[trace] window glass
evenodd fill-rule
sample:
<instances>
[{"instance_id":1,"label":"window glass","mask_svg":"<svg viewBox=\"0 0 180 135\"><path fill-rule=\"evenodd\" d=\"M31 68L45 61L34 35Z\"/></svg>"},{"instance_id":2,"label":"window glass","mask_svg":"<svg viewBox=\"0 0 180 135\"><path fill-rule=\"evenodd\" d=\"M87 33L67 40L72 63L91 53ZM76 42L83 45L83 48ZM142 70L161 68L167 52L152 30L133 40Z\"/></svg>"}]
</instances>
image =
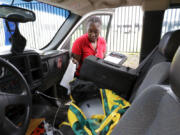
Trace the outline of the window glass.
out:
<instances>
[{"instance_id":1,"label":"window glass","mask_svg":"<svg viewBox=\"0 0 180 135\"><path fill-rule=\"evenodd\" d=\"M115 13L112 20L111 27L108 39L108 44L107 42L108 48L108 52L116 52L121 53L126 55L128 59L127 60L124 64L124 65L132 68L136 68L138 66L139 62L139 55L141 47L142 30L143 18L143 12L140 6L130 6L126 7L120 7L115 9Z\"/></svg>"},{"instance_id":2,"label":"window glass","mask_svg":"<svg viewBox=\"0 0 180 135\"><path fill-rule=\"evenodd\" d=\"M59 29L63 24L70 14L69 11L59 8L46 4L34 1L30 2L25 2L18 0L15 4L14 2L14 6L16 6L28 9L34 11L36 15L36 21L32 22L24 23L19 23L19 28L21 33L27 40L27 48L36 49L40 49L47 45L53 38ZM7 29L3 19L0 19L0 37L1 39L0 46L9 45L10 43L8 42L9 38L9 31L7 31ZM12 22L11 27L13 30L13 24Z\"/></svg>"},{"instance_id":3,"label":"window glass","mask_svg":"<svg viewBox=\"0 0 180 135\"><path fill-rule=\"evenodd\" d=\"M163 23L162 29L162 33L161 36L163 36L166 32L175 30L180 29L180 20L179 22L180 16L180 9L176 8L178 9L169 9L165 11Z\"/></svg>"}]
</instances>

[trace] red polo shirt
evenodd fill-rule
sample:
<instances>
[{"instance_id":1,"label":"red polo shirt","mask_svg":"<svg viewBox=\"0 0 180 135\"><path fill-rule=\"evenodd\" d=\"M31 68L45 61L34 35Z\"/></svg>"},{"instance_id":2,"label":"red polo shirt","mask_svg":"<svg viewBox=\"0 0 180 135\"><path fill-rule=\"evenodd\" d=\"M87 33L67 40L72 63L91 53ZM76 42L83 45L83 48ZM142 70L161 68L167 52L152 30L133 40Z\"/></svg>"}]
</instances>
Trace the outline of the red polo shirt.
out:
<instances>
[{"instance_id":1,"label":"red polo shirt","mask_svg":"<svg viewBox=\"0 0 180 135\"><path fill-rule=\"evenodd\" d=\"M77 55L80 55L81 56L81 60L80 61L79 66L76 72L76 75L79 76L79 74L82 63L86 57L91 56L89 55L93 55L95 56L102 59L104 58L104 55L106 51L106 42L103 37L98 37L97 43L97 47L96 50L94 50L92 45L88 38L88 34L85 34L83 35L77 39L76 40L73 44L72 50L72 54L73 53Z\"/></svg>"}]
</instances>

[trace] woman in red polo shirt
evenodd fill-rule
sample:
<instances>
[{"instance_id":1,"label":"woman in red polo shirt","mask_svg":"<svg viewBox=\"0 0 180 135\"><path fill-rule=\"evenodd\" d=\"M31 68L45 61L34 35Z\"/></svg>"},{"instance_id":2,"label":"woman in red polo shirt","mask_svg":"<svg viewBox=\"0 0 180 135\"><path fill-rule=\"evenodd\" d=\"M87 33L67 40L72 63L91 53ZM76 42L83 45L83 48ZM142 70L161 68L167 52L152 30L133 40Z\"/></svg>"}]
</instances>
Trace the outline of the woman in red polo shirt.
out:
<instances>
[{"instance_id":1,"label":"woman in red polo shirt","mask_svg":"<svg viewBox=\"0 0 180 135\"><path fill-rule=\"evenodd\" d=\"M101 22L100 18L96 17L92 17L88 19L87 24L87 29L88 33L85 34L80 37L73 43L72 52L73 61L74 63L79 65L76 72L76 76L79 76L79 74L82 63L87 56L93 55L99 58L103 59L105 57L106 49L106 42L103 38L99 36L100 34L102 22Z\"/></svg>"}]
</instances>

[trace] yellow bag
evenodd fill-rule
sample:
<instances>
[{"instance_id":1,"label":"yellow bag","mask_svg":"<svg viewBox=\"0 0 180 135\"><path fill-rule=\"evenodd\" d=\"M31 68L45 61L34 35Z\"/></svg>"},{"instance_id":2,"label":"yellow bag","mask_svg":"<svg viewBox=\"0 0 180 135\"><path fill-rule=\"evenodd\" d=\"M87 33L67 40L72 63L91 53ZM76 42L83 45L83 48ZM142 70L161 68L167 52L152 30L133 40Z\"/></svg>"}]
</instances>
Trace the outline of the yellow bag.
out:
<instances>
[{"instance_id":1,"label":"yellow bag","mask_svg":"<svg viewBox=\"0 0 180 135\"><path fill-rule=\"evenodd\" d=\"M110 134L115 126L116 126L121 117L128 108L130 105L131 104L124 99L117 95L113 92L111 90L105 89L100 89L100 92L102 101L102 105L104 113L104 115L94 115L90 118L92 119L87 119L86 117L79 107L72 103L71 104L68 110L68 119L69 123L72 128L72 129L76 135L110 135Z\"/></svg>"}]
</instances>

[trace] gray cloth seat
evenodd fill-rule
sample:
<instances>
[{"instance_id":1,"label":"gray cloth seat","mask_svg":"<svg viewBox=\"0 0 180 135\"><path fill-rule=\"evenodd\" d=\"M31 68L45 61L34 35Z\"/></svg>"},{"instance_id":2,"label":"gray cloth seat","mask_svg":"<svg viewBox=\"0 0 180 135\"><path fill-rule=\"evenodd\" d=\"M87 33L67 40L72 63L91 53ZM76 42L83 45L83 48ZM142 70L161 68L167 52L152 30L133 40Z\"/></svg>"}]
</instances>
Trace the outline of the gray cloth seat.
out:
<instances>
[{"instance_id":1,"label":"gray cloth seat","mask_svg":"<svg viewBox=\"0 0 180 135\"><path fill-rule=\"evenodd\" d=\"M120 120L116 127L114 129L112 133L112 135L180 135L180 127L179 129L180 121L180 68L180 48L179 48L174 58L169 71L170 77L170 85L169 87L162 85L152 85L149 87L138 96L134 101L131 106L123 116Z\"/></svg>"},{"instance_id":2,"label":"gray cloth seat","mask_svg":"<svg viewBox=\"0 0 180 135\"><path fill-rule=\"evenodd\" d=\"M136 96L137 95L136 91L137 92L140 87L140 86L147 75L147 74L152 67L157 64L161 62L171 62L174 56L174 55L180 44L180 39L179 41L180 34L180 30L176 30L176 31L167 32L162 38L159 43L157 47L148 55L144 61L142 61L136 70L140 73L139 74L136 80L134 87L132 91L132 93L130 97L130 101L132 102Z\"/></svg>"},{"instance_id":3,"label":"gray cloth seat","mask_svg":"<svg viewBox=\"0 0 180 135\"><path fill-rule=\"evenodd\" d=\"M163 62L159 63L153 66L149 71L141 84L135 94L135 98L137 98L139 94L146 90L146 88L154 84L168 84L169 82L169 73L170 63L168 62Z\"/></svg>"},{"instance_id":4,"label":"gray cloth seat","mask_svg":"<svg viewBox=\"0 0 180 135\"><path fill-rule=\"evenodd\" d=\"M119 122L114 129L111 135L179 135L180 133L180 127L179 129L180 121L180 105L178 101L173 98L174 97L170 95L166 89L161 86L156 85L158 86L153 86L149 87L146 91L137 98L135 100L127 111L120 120Z\"/></svg>"}]
</instances>

